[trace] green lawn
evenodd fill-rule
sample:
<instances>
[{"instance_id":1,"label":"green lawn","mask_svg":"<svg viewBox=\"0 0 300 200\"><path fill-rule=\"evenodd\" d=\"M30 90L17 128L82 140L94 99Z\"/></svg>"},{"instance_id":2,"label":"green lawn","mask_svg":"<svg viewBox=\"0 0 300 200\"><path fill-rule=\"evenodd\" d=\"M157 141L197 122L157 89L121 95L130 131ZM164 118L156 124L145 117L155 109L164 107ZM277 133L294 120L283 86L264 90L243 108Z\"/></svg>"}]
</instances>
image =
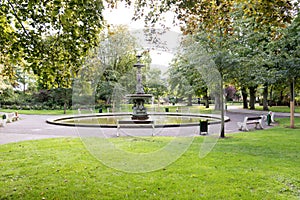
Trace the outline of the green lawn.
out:
<instances>
[{"instance_id":1,"label":"green lawn","mask_svg":"<svg viewBox=\"0 0 300 200\"><path fill-rule=\"evenodd\" d=\"M20 114L24 114L41 115L60 115L64 114L64 111L62 110L21 110L5 109L0 109L0 112L10 113L11 112L16 112L16 111ZM76 113L78 112L74 110L67 110L67 114L74 114L74 112Z\"/></svg>"},{"instance_id":2,"label":"green lawn","mask_svg":"<svg viewBox=\"0 0 300 200\"><path fill-rule=\"evenodd\" d=\"M208 109L203 106L173 106L169 105L171 106L161 106L154 111L165 112L165 108L169 108L169 112L176 112L176 108L177 110L178 108L179 112L187 113L191 112L192 113L211 113L213 109L209 108ZM0 112L10 113L11 112L16 112L16 111L20 114L25 114L44 115L61 115L65 112L62 110L22 110L4 109L0 109ZM125 112L131 112L131 105L127 105L126 107L124 106L122 111ZM76 110L67 110L67 114L76 114L79 112ZM88 110L82 110L82 114L87 114L92 112ZM151 113L152 109L150 109L150 105L146 105ZM93 112L98 114L98 110L94 110ZM103 109L103 112L107 112L107 109Z\"/></svg>"},{"instance_id":3,"label":"green lawn","mask_svg":"<svg viewBox=\"0 0 300 200\"><path fill-rule=\"evenodd\" d=\"M80 139L72 138L39 140L0 145L0 199L231 199L299 199L300 193L300 129L289 129L284 127L288 126L289 119L280 119L281 126L270 129L231 134L225 139L219 139L214 149L205 157L200 159L198 155L204 137L197 137L186 152L176 161L163 169L147 173L127 173L108 168L102 164L86 150ZM112 138L111 141L128 151L139 152L148 152L152 150L156 150L172 139L168 137L136 138L128 142L130 138ZM300 128L300 119L296 118L296 126Z\"/></svg>"},{"instance_id":4,"label":"green lawn","mask_svg":"<svg viewBox=\"0 0 300 200\"><path fill-rule=\"evenodd\" d=\"M275 112L284 112L288 113L290 112L290 108L287 106L273 106L268 108L270 109L268 110ZM296 113L300 113L300 106L295 106L295 111ZM256 106L255 109L258 110L263 110L263 107L261 106Z\"/></svg>"}]
</instances>

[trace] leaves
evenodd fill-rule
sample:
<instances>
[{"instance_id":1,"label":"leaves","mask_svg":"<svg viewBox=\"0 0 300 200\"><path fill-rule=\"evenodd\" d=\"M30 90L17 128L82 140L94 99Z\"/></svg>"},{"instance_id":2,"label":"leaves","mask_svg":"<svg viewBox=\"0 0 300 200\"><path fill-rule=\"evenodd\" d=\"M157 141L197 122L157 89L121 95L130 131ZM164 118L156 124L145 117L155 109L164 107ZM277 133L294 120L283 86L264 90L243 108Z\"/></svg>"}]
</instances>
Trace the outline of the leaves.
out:
<instances>
[{"instance_id":1,"label":"leaves","mask_svg":"<svg viewBox=\"0 0 300 200\"><path fill-rule=\"evenodd\" d=\"M9 34L4 35L3 40L6 39L8 44L12 46L6 56L11 55L17 63L22 57L29 63L32 69L39 77L40 86L43 88L54 87L71 87L71 77L73 77L82 63L82 58L87 54L88 50L96 45L98 41L98 35L103 25L101 12L103 8L101 1L94 0L84 1L72 0L68 1L62 0L53 0L43 1L29 0L25 1L21 0L4 0L1 6L1 16L9 16L10 21L6 22L0 21L0 26L11 26L15 36L15 40L9 40ZM13 60L10 57L10 62Z\"/></svg>"}]
</instances>

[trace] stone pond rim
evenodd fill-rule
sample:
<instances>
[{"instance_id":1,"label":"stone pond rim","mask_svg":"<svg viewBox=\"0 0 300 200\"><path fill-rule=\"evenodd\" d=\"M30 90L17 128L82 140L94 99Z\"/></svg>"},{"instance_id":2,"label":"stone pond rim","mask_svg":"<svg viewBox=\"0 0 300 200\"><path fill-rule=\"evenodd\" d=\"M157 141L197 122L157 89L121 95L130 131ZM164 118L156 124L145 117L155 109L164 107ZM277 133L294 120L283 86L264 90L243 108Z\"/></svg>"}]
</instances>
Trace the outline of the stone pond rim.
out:
<instances>
[{"instance_id":1,"label":"stone pond rim","mask_svg":"<svg viewBox=\"0 0 300 200\"><path fill-rule=\"evenodd\" d=\"M67 126L76 127L80 127L101 128L117 128L117 124L94 124L72 123L67 123L63 121L66 120L90 118L113 117L132 116L132 113L99 113L95 114L72 115L71 115L52 118L47 119L46 122L53 125ZM212 121L208 121L208 125L216 124L220 124L221 122L221 116L217 114L205 114L183 113L163 113L159 112L157 113L149 113L150 116L167 116L180 117L184 117L205 118L214 120ZM198 123L192 122L194 123L189 123L175 124L177 123L169 124L155 124L156 129L157 128L179 127L199 126L199 123ZM229 117L225 116L224 121L225 119L225 122L231 121Z\"/></svg>"}]
</instances>

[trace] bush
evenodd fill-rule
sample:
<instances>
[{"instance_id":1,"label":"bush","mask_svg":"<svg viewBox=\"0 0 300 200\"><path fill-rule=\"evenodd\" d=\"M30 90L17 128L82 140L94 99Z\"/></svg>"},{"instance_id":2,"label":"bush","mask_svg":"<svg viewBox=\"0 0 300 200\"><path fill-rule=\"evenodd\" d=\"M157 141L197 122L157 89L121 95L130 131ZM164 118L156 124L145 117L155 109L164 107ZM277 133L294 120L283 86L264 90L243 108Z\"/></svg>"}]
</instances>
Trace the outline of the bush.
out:
<instances>
[{"instance_id":1,"label":"bush","mask_svg":"<svg viewBox=\"0 0 300 200\"><path fill-rule=\"evenodd\" d=\"M20 106L18 106L14 104L15 105L12 105L10 109L17 110L21 109L20 108Z\"/></svg>"},{"instance_id":2,"label":"bush","mask_svg":"<svg viewBox=\"0 0 300 200\"><path fill-rule=\"evenodd\" d=\"M24 105L19 108L22 110L31 110L31 106L29 105Z\"/></svg>"}]
</instances>

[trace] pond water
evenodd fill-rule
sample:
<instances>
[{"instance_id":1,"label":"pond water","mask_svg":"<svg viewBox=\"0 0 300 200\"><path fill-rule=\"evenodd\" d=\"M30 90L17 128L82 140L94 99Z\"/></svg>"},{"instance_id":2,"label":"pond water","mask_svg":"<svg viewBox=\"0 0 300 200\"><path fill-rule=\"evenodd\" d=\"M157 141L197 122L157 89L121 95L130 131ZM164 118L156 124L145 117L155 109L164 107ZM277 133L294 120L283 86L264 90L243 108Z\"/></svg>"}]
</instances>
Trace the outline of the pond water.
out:
<instances>
[{"instance_id":1,"label":"pond water","mask_svg":"<svg viewBox=\"0 0 300 200\"><path fill-rule=\"evenodd\" d=\"M130 116L108 116L104 117L89 117L81 118L69 119L61 120L62 123L73 124L104 124L113 125L117 124L118 119L119 120L131 120ZM193 123L197 123L201 120L206 120L210 121L211 119L206 118L202 117L198 117L178 116L152 116L148 119L150 120L154 120L155 124L180 124Z\"/></svg>"}]
</instances>

